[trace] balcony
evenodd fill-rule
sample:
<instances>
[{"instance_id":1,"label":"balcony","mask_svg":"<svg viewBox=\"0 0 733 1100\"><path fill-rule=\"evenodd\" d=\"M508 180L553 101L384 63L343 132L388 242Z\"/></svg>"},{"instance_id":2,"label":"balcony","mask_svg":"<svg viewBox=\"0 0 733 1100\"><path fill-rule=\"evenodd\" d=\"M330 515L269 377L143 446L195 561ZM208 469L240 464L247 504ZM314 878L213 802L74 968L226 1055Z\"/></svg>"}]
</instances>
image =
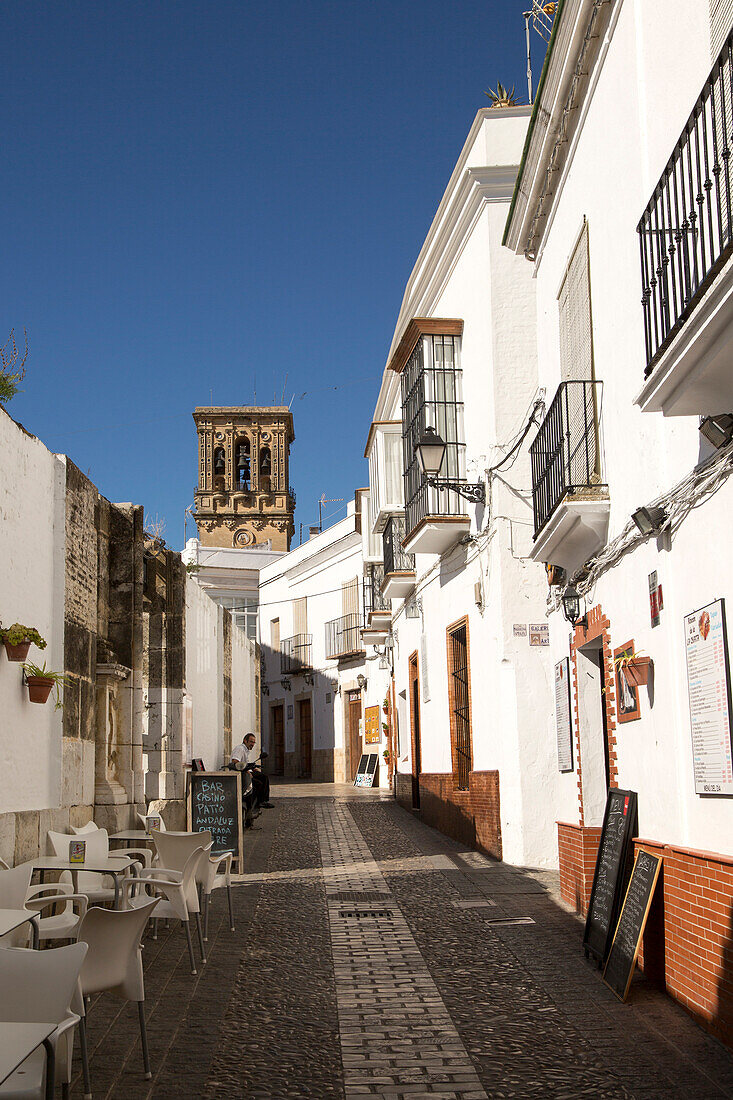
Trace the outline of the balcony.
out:
<instances>
[{"instance_id":1,"label":"balcony","mask_svg":"<svg viewBox=\"0 0 733 1100\"><path fill-rule=\"evenodd\" d=\"M380 645L385 641L391 627L391 609L389 603L382 594L382 586L384 578L384 566L380 563L366 563L364 569L363 592L363 625L361 631L363 643L367 645Z\"/></svg>"},{"instance_id":2,"label":"balcony","mask_svg":"<svg viewBox=\"0 0 733 1100\"><path fill-rule=\"evenodd\" d=\"M561 383L530 449L534 508L534 546L529 556L534 560L562 566L570 574L606 541L610 503L604 478L601 430L602 383L593 381L571 381Z\"/></svg>"},{"instance_id":3,"label":"balcony","mask_svg":"<svg viewBox=\"0 0 733 1100\"><path fill-rule=\"evenodd\" d=\"M326 622L325 629L326 659L331 660L335 659L340 660L363 654L363 647L361 635L361 617L357 612Z\"/></svg>"},{"instance_id":4,"label":"balcony","mask_svg":"<svg viewBox=\"0 0 733 1100\"><path fill-rule=\"evenodd\" d=\"M295 675L312 670L312 634L299 634L289 638L283 639L280 644L280 675Z\"/></svg>"},{"instance_id":5,"label":"balcony","mask_svg":"<svg viewBox=\"0 0 733 1100\"><path fill-rule=\"evenodd\" d=\"M646 363L644 387L634 401L645 411L661 411L666 415L713 414L733 410L733 376L729 368L733 343L733 166L731 159L733 140L732 30L708 78L637 227L640 242Z\"/></svg>"},{"instance_id":6,"label":"balcony","mask_svg":"<svg viewBox=\"0 0 733 1100\"><path fill-rule=\"evenodd\" d=\"M406 553L403 547L405 536L405 518L403 513L388 517L383 536L384 577L382 593L386 600L407 597L415 587L415 561L414 554Z\"/></svg>"}]
</instances>

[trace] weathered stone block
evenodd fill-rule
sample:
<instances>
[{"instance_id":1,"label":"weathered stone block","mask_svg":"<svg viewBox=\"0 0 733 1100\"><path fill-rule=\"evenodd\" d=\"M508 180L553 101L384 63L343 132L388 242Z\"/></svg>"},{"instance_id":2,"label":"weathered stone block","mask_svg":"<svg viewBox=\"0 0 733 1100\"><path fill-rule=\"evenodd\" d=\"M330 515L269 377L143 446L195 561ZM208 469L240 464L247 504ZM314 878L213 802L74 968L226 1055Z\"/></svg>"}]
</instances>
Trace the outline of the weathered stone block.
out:
<instances>
[{"instance_id":1,"label":"weathered stone block","mask_svg":"<svg viewBox=\"0 0 733 1100\"><path fill-rule=\"evenodd\" d=\"M146 811L150 814L160 814L168 830L181 831L186 830L186 804L184 799L161 799L152 799Z\"/></svg>"},{"instance_id":2,"label":"weathered stone block","mask_svg":"<svg viewBox=\"0 0 733 1100\"><path fill-rule=\"evenodd\" d=\"M94 806L90 804L74 806L69 808L69 826L80 827L86 824L93 819Z\"/></svg>"},{"instance_id":3,"label":"weathered stone block","mask_svg":"<svg viewBox=\"0 0 733 1100\"><path fill-rule=\"evenodd\" d=\"M82 776L81 793L81 797L80 801L84 804L93 804L95 795L95 769L96 747L94 741L81 741L81 772Z\"/></svg>"},{"instance_id":4,"label":"weathered stone block","mask_svg":"<svg viewBox=\"0 0 733 1100\"><path fill-rule=\"evenodd\" d=\"M37 858L40 852L39 841L39 825L40 811L34 810L15 812L15 848L14 863L16 864Z\"/></svg>"},{"instance_id":5,"label":"weathered stone block","mask_svg":"<svg viewBox=\"0 0 733 1100\"><path fill-rule=\"evenodd\" d=\"M16 826L14 813L4 813L0 815L0 858L10 866L13 864L15 852L15 842Z\"/></svg>"},{"instance_id":6,"label":"weathered stone block","mask_svg":"<svg viewBox=\"0 0 733 1100\"><path fill-rule=\"evenodd\" d=\"M77 738L70 738L64 737L62 741L62 805L67 806L76 805L82 803L82 742Z\"/></svg>"}]
</instances>

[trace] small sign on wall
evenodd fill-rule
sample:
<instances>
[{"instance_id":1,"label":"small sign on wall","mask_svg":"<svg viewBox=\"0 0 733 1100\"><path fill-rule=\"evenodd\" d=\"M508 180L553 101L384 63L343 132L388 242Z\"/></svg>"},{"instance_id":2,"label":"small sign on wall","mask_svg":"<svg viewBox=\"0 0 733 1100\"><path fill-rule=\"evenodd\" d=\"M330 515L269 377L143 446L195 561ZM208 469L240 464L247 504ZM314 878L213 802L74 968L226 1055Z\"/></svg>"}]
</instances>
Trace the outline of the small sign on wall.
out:
<instances>
[{"instance_id":1,"label":"small sign on wall","mask_svg":"<svg viewBox=\"0 0 733 1100\"><path fill-rule=\"evenodd\" d=\"M289 719L293 719L294 713L294 708L293 704L288 704L287 709L287 718Z\"/></svg>"},{"instance_id":2,"label":"small sign on wall","mask_svg":"<svg viewBox=\"0 0 733 1100\"><path fill-rule=\"evenodd\" d=\"M726 621L724 600L719 599L685 617L685 641L694 773L695 793L703 795L733 795L733 743L731 739L731 693Z\"/></svg>"},{"instance_id":3,"label":"small sign on wall","mask_svg":"<svg viewBox=\"0 0 733 1100\"><path fill-rule=\"evenodd\" d=\"M539 624L529 624L529 643L530 647L542 647L549 646L549 623L541 623Z\"/></svg>"},{"instance_id":4,"label":"small sign on wall","mask_svg":"<svg viewBox=\"0 0 733 1100\"><path fill-rule=\"evenodd\" d=\"M662 587L658 580L658 575L656 570L649 574L648 580L649 589L651 625L653 628L659 625L660 621L660 613L663 608L663 598Z\"/></svg>"},{"instance_id":5,"label":"small sign on wall","mask_svg":"<svg viewBox=\"0 0 733 1100\"><path fill-rule=\"evenodd\" d=\"M555 664L555 708L557 739L558 769L561 773L573 771L572 734L569 675L569 658L565 657Z\"/></svg>"},{"instance_id":6,"label":"small sign on wall","mask_svg":"<svg viewBox=\"0 0 733 1100\"><path fill-rule=\"evenodd\" d=\"M513 636L517 638L527 638L527 623L513 623Z\"/></svg>"},{"instance_id":7,"label":"small sign on wall","mask_svg":"<svg viewBox=\"0 0 733 1100\"><path fill-rule=\"evenodd\" d=\"M378 743L381 739L379 715L379 706L365 707L365 742L368 744Z\"/></svg>"}]
</instances>

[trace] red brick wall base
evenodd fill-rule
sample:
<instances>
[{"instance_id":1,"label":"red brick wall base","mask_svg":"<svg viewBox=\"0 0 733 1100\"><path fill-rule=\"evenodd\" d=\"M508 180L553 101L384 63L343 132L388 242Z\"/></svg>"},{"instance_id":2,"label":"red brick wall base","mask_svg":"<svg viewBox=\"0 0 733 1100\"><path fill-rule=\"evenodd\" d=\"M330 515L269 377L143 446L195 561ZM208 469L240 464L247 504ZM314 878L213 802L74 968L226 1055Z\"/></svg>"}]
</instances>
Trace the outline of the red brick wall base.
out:
<instances>
[{"instance_id":1,"label":"red brick wall base","mask_svg":"<svg viewBox=\"0 0 733 1100\"><path fill-rule=\"evenodd\" d=\"M460 791L455 788L453 774L425 773L420 774L420 817L427 824L469 847L475 848L497 859L502 859L502 846L499 804L499 771L470 772L468 791ZM408 809L412 807L412 775L398 773L396 780L396 800Z\"/></svg>"},{"instance_id":2,"label":"red brick wall base","mask_svg":"<svg viewBox=\"0 0 733 1100\"><path fill-rule=\"evenodd\" d=\"M733 857L637 839L633 843L663 857L663 865L648 919L638 963L649 978L661 984L673 999L682 1004L699 1023L727 1045L733 1048ZM559 860L562 897L582 915L586 915L601 829L558 823Z\"/></svg>"}]
</instances>

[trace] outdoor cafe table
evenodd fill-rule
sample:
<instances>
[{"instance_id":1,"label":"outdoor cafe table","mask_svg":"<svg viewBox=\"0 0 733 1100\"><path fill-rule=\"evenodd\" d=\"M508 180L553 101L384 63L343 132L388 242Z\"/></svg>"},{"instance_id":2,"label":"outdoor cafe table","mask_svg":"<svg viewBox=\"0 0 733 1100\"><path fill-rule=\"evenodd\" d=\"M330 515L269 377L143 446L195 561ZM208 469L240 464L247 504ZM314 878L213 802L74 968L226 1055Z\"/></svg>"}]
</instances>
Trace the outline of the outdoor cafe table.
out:
<instances>
[{"instance_id":1,"label":"outdoor cafe table","mask_svg":"<svg viewBox=\"0 0 733 1100\"><path fill-rule=\"evenodd\" d=\"M124 842L128 844L137 844L143 841L152 842L154 838L149 833L144 830L124 830L111 835L108 840ZM175 836L194 835L193 833L182 831L177 831L167 830L165 836Z\"/></svg>"},{"instance_id":2,"label":"outdoor cafe table","mask_svg":"<svg viewBox=\"0 0 733 1100\"><path fill-rule=\"evenodd\" d=\"M53 1045L50 1041L50 1037L56 1029L57 1025L53 1023L24 1023L2 1022L0 1026L0 1084L5 1081L42 1043L46 1050L46 1077L45 1094L46 1100L53 1100L55 1083L55 1054Z\"/></svg>"},{"instance_id":3,"label":"outdoor cafe table","mask_svg":"<svg viewBox=\"0 0 733 1100\"><path fill-rule=\"evenodd\" d=\"M0 938L26 923L31 923L33 938L33 948L38 950L39 944L39 936L38 913L23 909L0 909Z\"/></svg>"},{"instance_id":4,"label":"outdoor cafe table","mask_svg":"<svg viewBox=\"0 0 733 1100\"><path fill-rule=\"evenodd\" d=\"M51 870L60 871L69 870L72 874L74 892L78 892L78 871L84 871L112 875L115 894L114 909L119 908L120 888L118 877L130 870L133 875L137 874L136 861L121 854L103 858L88 858L82 863L72 862L62 857L41 857L33 862L33 869L40 871L40 880L43 884L45 871Z\"/></svg>"}]
</instances>

